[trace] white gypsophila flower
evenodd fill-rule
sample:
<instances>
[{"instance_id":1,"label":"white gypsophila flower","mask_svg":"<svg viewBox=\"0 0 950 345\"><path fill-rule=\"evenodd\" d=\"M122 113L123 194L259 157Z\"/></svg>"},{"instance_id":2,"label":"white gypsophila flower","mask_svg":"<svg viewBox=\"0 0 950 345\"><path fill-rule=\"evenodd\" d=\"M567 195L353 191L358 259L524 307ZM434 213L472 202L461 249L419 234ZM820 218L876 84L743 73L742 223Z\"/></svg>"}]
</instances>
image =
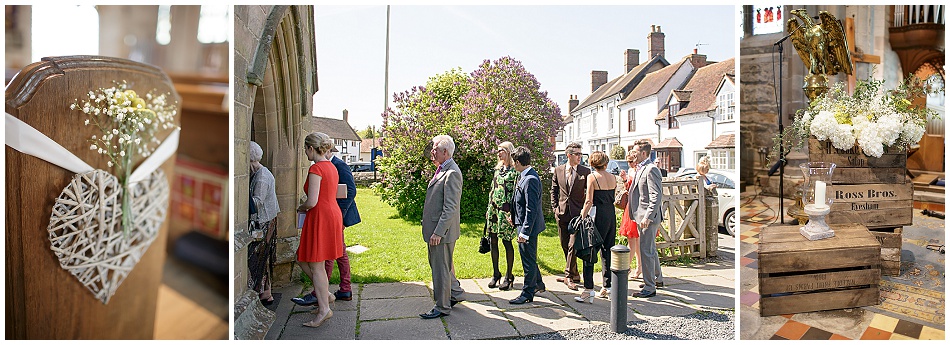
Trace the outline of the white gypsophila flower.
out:
<instances>
[{"instance_id":1,"label":"white gypsophila flower","mask_svg":"<svg viewBox=\"0 0 950 345\"><path fill-rule=\"evenodd\" d=\"M70 107L71 110L75 110L76 108L76 104L74 103L75 104L71 104Z\"/></svg>"},{"instance_id":2,"label":"white gypsophila flower","mask_svg":"<svg viewBox=\"0 0 950 345\"><path fill-rule=\"evenodd\" d=\"M98 148L98 152L99 154L103 154L104 150L103 148Z\"/></svg>"},{"instance_id":3,"label":"white gypsophila flower","mask_svg":"<svg viewBox=\"0 0 950 345\"><path fill-rule=\"evenodd\" d=\"M818 140L826 140L834 135L835 131L837 131L837 122L831 112L825 111L819 111L811 122L810 131Z\"/></svg>"},{"instance_id":4,"label":"white gypsophila flower","mask_svg":"<svg viewBox=\"0 0 950 345\"><path fill-rule=\"evenodd\" d=\"M119 133L118 130L119 129L113 129L112 132L113 135L117 135Z\"/></svg>"},{"instance_id":5,"label":"white gypsophila flower","mask_svg":"<svg viewBox=\"0 0 950 345\"><path fill-rule=\"evenodd\" d=\"M112 161L108 161L107 164L107 166L111 168L113 166L113 162Z\"/></svg>"},{"instance_id":6,"label":"white gypsophila flower","mask_svg":"<svg viewBox=\"0 0 950 345\"><path fill-rule=\"evenodd\" d=\"M90 150L96 150L98 149L97 145L93 144L90 146Z\"/></svg>"},{"instance_id":7,"label":"white gypsophila flower","mask_svg":"<svg viewBox=\"0 0 950 345\"><path fill-rule=\"evenodd\" d=\"M90 123L89 119L87 119L84 121L84 125L88 126Z\"/></svg>"},{"instance_id":8,"label":"white gypsophila flower","mask_svg":"<svg viewBox=\"0 0 950 345\"><path fill-rule=\"evenodd\" d=\"M119 151L119 155L120 157L124 157L125 155L125 151Z\"/></svg>"}]
</instances>

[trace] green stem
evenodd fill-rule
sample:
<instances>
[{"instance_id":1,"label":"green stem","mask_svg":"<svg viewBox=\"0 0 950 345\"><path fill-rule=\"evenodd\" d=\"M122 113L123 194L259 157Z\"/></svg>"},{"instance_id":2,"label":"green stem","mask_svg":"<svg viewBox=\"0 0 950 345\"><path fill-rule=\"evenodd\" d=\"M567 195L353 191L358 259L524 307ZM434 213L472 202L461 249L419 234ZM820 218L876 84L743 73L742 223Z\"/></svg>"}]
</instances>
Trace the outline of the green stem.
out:
<instances>
[{"instance_id":1,"label":"green stem","mask_svg":"<svg viewBox=\"0 0 950 345\"><path fill-rule=\"evenodd\" d=\"M124 176L121 182L123 195L122 202L122 225L125 238L128 239L131 231L132 223L131 198L131 191L129 187L129 183L131 172L131 152L126 152L125 158L123 156L122 163L124 172ZM126 151L130 151L130 145L126 145Z\"/></svg>"}]
</instances>

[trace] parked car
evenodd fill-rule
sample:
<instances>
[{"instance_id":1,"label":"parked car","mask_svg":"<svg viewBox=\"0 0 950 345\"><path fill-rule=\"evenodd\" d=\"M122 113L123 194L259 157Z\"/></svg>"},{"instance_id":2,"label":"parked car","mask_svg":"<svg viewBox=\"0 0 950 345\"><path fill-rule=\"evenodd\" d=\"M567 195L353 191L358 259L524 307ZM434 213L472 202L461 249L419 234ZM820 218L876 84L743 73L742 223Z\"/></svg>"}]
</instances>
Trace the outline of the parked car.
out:
<instances>
[{"instance_id":1,"label":"parked car","mask_svg":"<svg viewBox=\"0 0 950 345\"><path fill-rule=\"evenodd\" d=\"M352 172L372 172L373 170L372 164L368 162L352 162L354 163L349 163L349 166Z\"/></svg>"},{"instance_id":2,"label":"parked car","mask_svg":"<svg viewBox=\"0 0 950 345\"><path fill-rule=\"evenodd\" d=\"M723 227L730 235L735 236L736 226L737 228L736 217L736 207L735 203L736 197L736 185L731 176L733 174L724 171L716 170L711 170L706 176L717 186L719 209L719 226ZM698 174L695 169L692 168L682 169L674 178L697 178Z\"/></svg>"},{"instance_id":3,"label":"parked car","mask_svg":"<svg viewBox=\"0 0 950 345\"><path fill-rule=\"evenodd\" d=\"M623 160L610 160L607 165L606 171L614 175L619 175L621 171L627 171L629 168L629 163Z\"/></svg>"}]
</instances>

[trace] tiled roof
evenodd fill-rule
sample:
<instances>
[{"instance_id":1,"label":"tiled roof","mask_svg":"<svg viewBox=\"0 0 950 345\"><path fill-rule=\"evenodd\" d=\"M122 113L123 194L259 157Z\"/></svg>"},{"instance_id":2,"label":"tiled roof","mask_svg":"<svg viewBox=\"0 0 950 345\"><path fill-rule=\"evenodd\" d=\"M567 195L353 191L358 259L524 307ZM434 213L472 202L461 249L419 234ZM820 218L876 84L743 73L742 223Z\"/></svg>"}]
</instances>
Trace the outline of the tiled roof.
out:
<instances>
[{"instance_id":1,"label":"tiled roof","mask_svg":"<svg viewBox=\"0 0 950 345\"><path fill-rule=\"evenodd\" d=\"M354 140L362 140L348 123L340 119L313 116L312 119L312 130L325 133L333 139Z\"/></svg>"},{"instance_id":2,"label":"tiled roof","mask_svg":"<svg viewBox=\"0 0 950 345\"><path fill-rule=\"evenodd\" d=\"M659 144L654 147L657 148L681 148L683 147L682 143L678 141L675 137L671 137L664 140Z\"/></svg>"},{"instance_id":3,"label":"tiled roof","mask_svg":"<svg viewBox=\"0 0 950 345\"><path fill-rule=\"evenodd\" d=\"M612 80L601 86L582 101L574 110L580 110L587 106L598 102L608 97L624 91L629 92L639 81L654 64L659 63L663 66L668 66L669 64L662 56L657 55L649 60L635 67L630 71L619 77Z\"/></svg>"},{"instance_id":4,"label":"tiled roof","mask_svg":"<svg viewBox=\"0 0 950 345\"><path fill-rule=\"evenodd\" d=\"M725 148L735 148L735 134L725 134L719 136L711 142L705 147L706 149Z\"/></svg>"},{"instance_id":5,"label":"tiled roof","mask_svg":"<svg viewBox=\"0 0 950 345\"><path fill-rule=\"evenodd\" d=\"M658 93L670 80L677 70L686 63L690 63L688 57L686 57L677 62L667 66L657 71L647 74L637 85L634 89L620 104L624 104L638 100ZM661 96L666 98L666 95Z\"/></svg>"},{"instance_id":6,"label":"tiled roof","mask_svg":"<svg viewBox=\"0 0 950 345\"><path fill-rule=\"evenodd\" d=\"M681 102L689 102L692 91L686 90L673 90L673 94L676 99Z\"/></svg>"},{"instance_id":7,"label":"tiled roof","mask_svg":"<svg viewBox=\"0 0 950 345\"><path fill-rule=\"evenodd\" d=\"M679 110L676 115L677 116L714 110L716 106L716 91L723 78L735 74L735 60L732 58L727 60L706 66L696 70L694 74L689 81L681 90L691 91L690 100L686 107Z\"/></svg>"},{"instance_id":8,"label":"tiled roof","mask_svg":"<svg viewBox=\"0 0 950 345\"><path fill-rule=\"evenodd\" d=\"M360 147L360 152L363 153L371 153L371 149L374 147L379 147L380 145L381 138L368 138L366 139L362 139ZM374 142L375 140L375 144L374 146Z\"/></svg>"}]
</instances>

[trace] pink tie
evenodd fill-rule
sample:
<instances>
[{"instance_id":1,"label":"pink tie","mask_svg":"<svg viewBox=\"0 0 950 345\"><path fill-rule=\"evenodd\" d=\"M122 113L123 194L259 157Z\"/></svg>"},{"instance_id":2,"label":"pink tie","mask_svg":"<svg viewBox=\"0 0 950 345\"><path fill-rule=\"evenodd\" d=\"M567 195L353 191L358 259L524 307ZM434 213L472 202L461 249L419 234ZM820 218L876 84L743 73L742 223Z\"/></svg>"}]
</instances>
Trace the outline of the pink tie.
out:
<instances>
[{"instance_id":1,"label":"pink tie","mask_svg":"<svg viewBox=\"0 0 950 345\"><path fill-rule=\"evenodd\" d=\"M439 165L433 177L432 178L433 182L434 181L436 177L437 177L441 170L441 165Z\"/></svg>"}]
</instances>

